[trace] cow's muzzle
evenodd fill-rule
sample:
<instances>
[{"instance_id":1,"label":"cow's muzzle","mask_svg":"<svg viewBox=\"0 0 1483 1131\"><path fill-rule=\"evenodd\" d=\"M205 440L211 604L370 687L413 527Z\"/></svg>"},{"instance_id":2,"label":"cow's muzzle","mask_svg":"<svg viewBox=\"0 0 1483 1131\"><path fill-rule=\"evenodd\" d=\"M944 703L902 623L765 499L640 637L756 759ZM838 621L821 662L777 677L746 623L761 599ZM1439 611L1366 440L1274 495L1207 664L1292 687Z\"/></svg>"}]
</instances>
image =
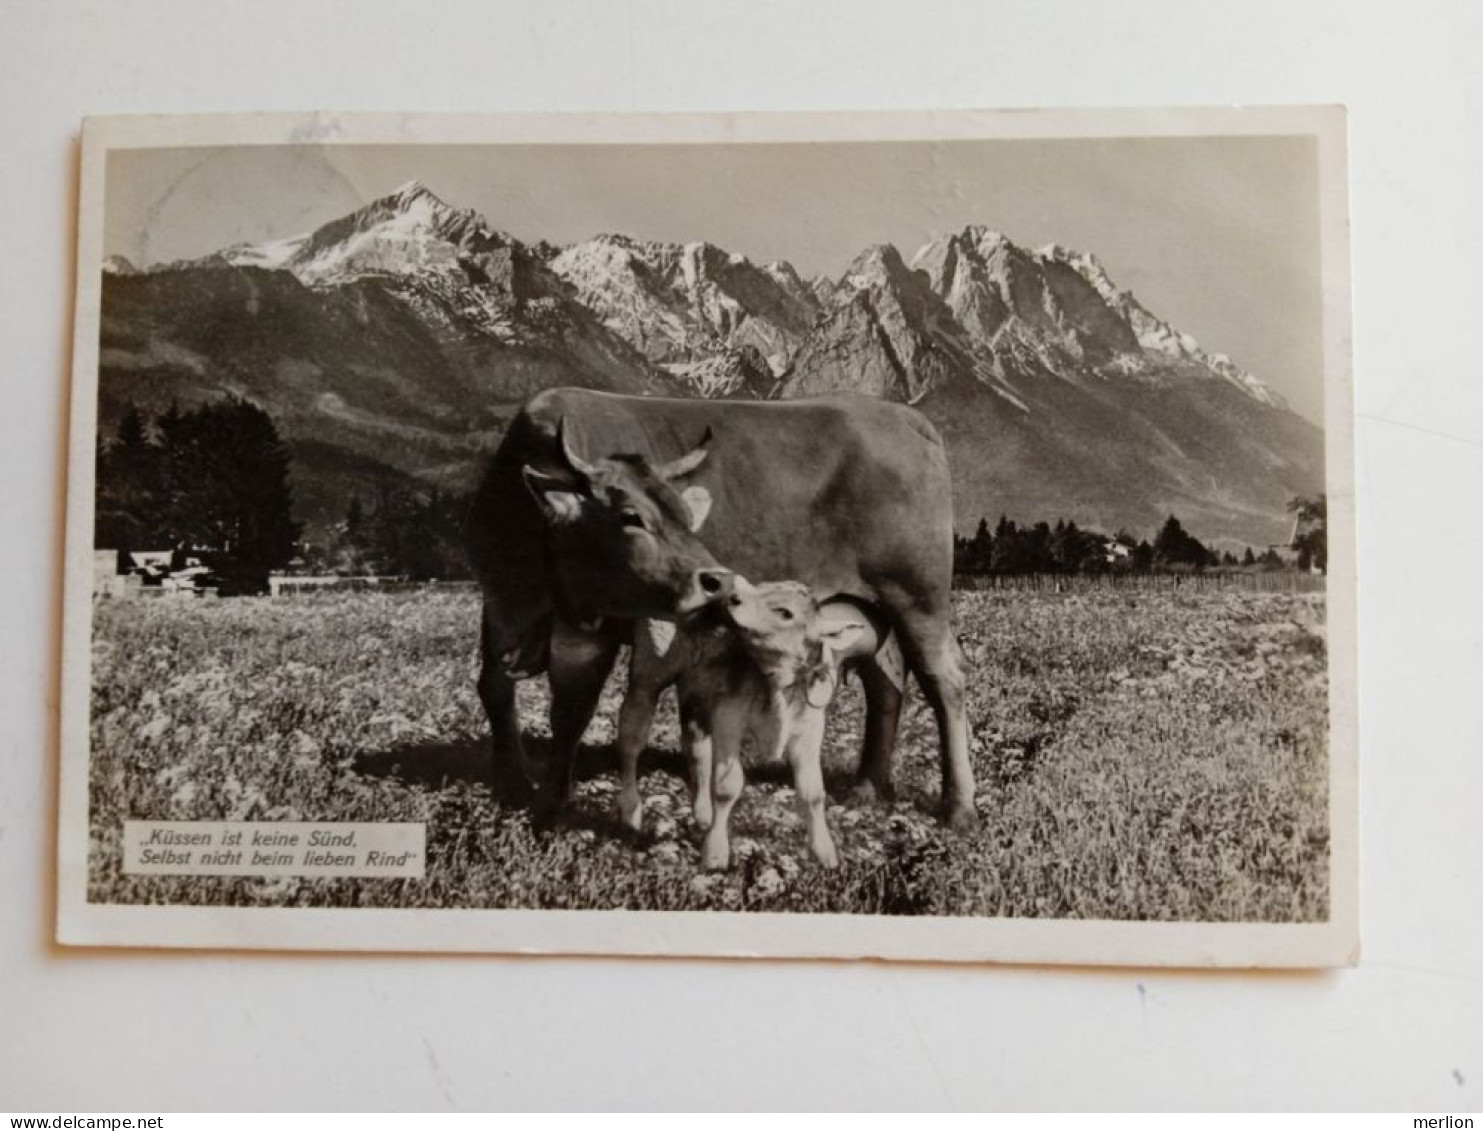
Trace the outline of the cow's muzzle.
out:
<instances>
[{"instance_id":1,"label":"cow's muzzle","mask_svg":"<svg viewBox=\"0 0 1483 1131\"><path fill-rule=\"evenodd\" d=\"M733 587L735 575L731 571L717 568L697 570L695 577L696 585L711 600L719 599L727 595Z\"/></svg>"},{"instance_id":2,"label":"cow's muzzle","mask_svg":"<svg viewBox=\"0 0 1483 1131\"><path fill-rule=\"evenodd\" d=\"M727 598L732 591L735 576L731 571L716 566L696 570L692 575L688 591L678 606L677 612L683 617Z\"/></svg>"}]
</instances>

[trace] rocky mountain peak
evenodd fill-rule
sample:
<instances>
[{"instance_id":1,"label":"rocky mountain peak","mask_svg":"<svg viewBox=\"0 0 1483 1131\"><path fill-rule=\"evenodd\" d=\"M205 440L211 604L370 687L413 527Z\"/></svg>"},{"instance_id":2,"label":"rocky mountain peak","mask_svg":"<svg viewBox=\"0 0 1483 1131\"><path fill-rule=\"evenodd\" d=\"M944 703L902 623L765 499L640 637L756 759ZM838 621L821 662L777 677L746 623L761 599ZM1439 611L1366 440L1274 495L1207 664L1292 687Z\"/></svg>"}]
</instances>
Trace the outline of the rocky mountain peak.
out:
<instances>
[{"instance_id":1,"label":"rocky mountain peak","mask_svg":"<svg viewBox=\"0 0 1483 1131\"><path fill-rule=\"evenodd\" d=\"M983 225L968 225L959 233L951 238L958 246L970 249L983 259L1017 249L1012 240L1002 231Z\"/></svg>"},{"instance_id":2,"label":"rocky mountain peak","mask_svg":"<svg viewBox=\"0 0 1483 1131\"><path fill-rule=\"evenodd\" d=\"M1024 254L1003 232L980 225L969 225L960 232L934 239L918 250L912 261L913 268L926 272L934 289L946 297L955 288L995 280L994 285L1002 288L1007 276L1013 268L1015 259Z\"/></svg>"},{"instance_id":3,"label":"rocky mountain peak","mask_svg":"<svg viewBox=\"0 0 1483 1131\"><path fill-rule=\"evenodd\" d=\"M1194 340L1151 314L1133 295L1117 286L1095 255L1053 243L1029 252L995 229L972 224L960 232L928 242L912 260L925 274L999 374L1052 376L1074 381L1089 377L1160 382L1179 379L1217 378L1231 383L1258 402L1281 407L1282 398L1228 360L1218 361Z\"/></svg>"},{"instance_id":4,"label":"rocky mountain peak","mask_svg":"<svg viewBox=\"0 0 1483 1131\"><path fill-rule=\"evenodd\" d=\"M859 290L882 286L892 287L909 284L910 272L896 247L888 243L869 245L850 264L841 280L843 286L852 290Z\"/></svg>"},{"instance_id":5,"label":"rocky mountain peak","mask_svg":"<svg viewBox=\"0 0 1483 1131\"><path fill-rule=\"evenodd\" d=\"M770 275L780 281L784 281L793 286L802 286L803 282L796 270L791 264L785 261L773 261L766 264L763 269Z\"/></svg>"},{"instance_id":6,"label":"rocky mountain peak","mask_svg":"<svg viewBox=\"0 0 1483 1131\"><path fill-rule=\"evenodd\" d=\"M476 211L454 209L420 181L413 180L345 215L305 234L262 243L233 245L200 260L168 266L247 267L288 270L307 286L328 286L368 277L398 278L419 273L444 277L451 283L476 282L508 272L508 261L522 250L517 240L490 227Z\"/></svg>"},{"instance_id":7,"label":"rocky mountain peak","mask_svg":"<svg viewBox=\"0 0 1483 1131\"><path fill-rule=\"evenodd\" d=\"M449 208L449 206L438 197L420 180L412 179L398 187L383 200L387 203L392 203L405 207L422 200L430 200L440 207Z\"/></svg>"},{"instance_id":8,"label":"rocky mountain peak","mask_svg":"<svg viewBox=\"0 0 1483 1131\"><path fill-rule=\"evenodd\" d=\"M1093 288L1102 301L1128 325L1142 350L1156 358L1162 358L1197 373L1201 371L1231 383L1256 401L1272 407L1286 407L1286 401L1267 385L1237 365L1225 354L1212 354L1204 350L1196 339L1148 311L1133 293L1118 286L1094 254L1070 249L1053 243L1036 250L1035 259L1047 265L1060 265L1074 271Z\"/></svg>"},{"instance_id":9,"label":"rocky mountain peak","mask_svg":"<svg viewBox=\"0 0 1483 1131\"><path fill-rule=\"evenodd\" d=\"M755 373L759 357L770 375L783 372L818 313L818 301L789 265L777 262L761 268L744 256L701 240L683 244L643 241L609 234L571 245L550 261L550 266L582 303L597 313L603 323L671 373L706 395L763 388ZM696 368L715 359L718 365Z\"/></svg>"},{"instance_id":10,"label":"rocky mountain peak","mask_svg":"<svg viewBox=\"0 0 1483 1131\"><path fill-rule=\"evenodd\" d=\"M914 404L936 392L980 383L996 392L1005 392L983 366L971 342L942 298L933 290L927 273L907 267L896 247L885 243L868 246L854 259L829 298L829 308L799 352L783 386L784 395L805 395L839 388Z\"/></svg>"},{"instance_id":11,"label":"rocky mountain peak","mask_svg":"<svg viewBox=\"0 0 1483 1131\"><path fill-rule=\"evenodd\" d=\"M808 281L808 287L820 307L827 307L831 305L839 289L839 284L829 276L819 275Z\"/></svg>"},{"instance_id":12,"label":"rocky mountain peak","mask_svg":"<svg viewBox=\"0 0 1483 1131\"><path fill-rule=\"evenodd\" d=\"M645 242L622 233L610 232L604 232L596 235L586 242L587 246L612 249L641 254L649 250ZM581 248L584 244L574 244L572 248Z\"/></svg>"},{"instance_id":13,"label":"rocky mountain peak","mask_svg":"<svg viewBox=\"0 0 1483 1131\"><path fill-rule=\"evenodd\" d=\"M1047 262L1058 262L1073 266L1089 276L1093 274L1106 276L1105 270L1094 253L1072 249L1058 243L1053 242L1036 249L1033 253L1037 259Z\"/></svg>"}]
</instances>

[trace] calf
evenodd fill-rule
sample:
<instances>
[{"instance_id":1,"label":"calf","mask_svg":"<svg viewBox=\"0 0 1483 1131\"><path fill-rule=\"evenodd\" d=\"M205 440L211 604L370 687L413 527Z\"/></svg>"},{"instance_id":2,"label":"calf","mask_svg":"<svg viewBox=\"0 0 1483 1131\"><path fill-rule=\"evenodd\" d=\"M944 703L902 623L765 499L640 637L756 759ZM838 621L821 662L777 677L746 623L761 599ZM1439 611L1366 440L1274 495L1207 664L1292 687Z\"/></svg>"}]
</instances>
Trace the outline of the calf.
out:
<instances>
[{"instance_id":1,"label":"calf","mask_svg":"<svg viewBox=\"0 0 1483 1131\"><path fill-rule=\"evenodd\" d=\"M677 680L683 743L691 764L693 813L698 824L707 829L701 855L705 868L726 868L729 863L728 819L743 786L742 751L749 744L763 760L785 759L792 768L798 804L805 821L811 852L823 865L833 867L839 862L825 818L821 758L825 711L834 694L843 662L875 653L881 634L857 604L843 599L817 603L807 587L793 580L754 586L737 576L728 597L717 600L708 613L680 628L661 622L641 622L635 635L629 685L620 716L618 744L621 765L620 816L630 828L641 828L642 814L635 770L659 693Z\"/></svg>"}]
</instances>

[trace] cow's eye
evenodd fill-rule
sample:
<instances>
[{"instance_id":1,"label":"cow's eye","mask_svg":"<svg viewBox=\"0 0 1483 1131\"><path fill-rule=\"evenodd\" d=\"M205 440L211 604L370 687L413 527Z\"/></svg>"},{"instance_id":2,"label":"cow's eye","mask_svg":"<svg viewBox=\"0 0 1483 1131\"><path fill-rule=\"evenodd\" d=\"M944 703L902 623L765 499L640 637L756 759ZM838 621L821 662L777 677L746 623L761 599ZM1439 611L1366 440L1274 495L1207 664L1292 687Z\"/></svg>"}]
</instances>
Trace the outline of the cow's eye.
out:
<instances>
[{"instance_id":1,"label":"cow's eye","mask_svg":"<svg viewBox=\"0 0 1483 1131\"><path fill-rule=\"evenodd\" d=\"M785 621L792 621L794 618L794 614L791 610L784 608L776 610L781 619Z\"/></svg>"},{"instance_id":2,"label":"cow's eye","mask_svg":"<svg viewBox=\"0 0 1483 1131\"><path fill-rule=\"evenodd\" d=\"M620 518L622 525L627 528L642 529L647 529L643 517L636 511L629 510L622 512Z\"/></svg>"}]
</instances>

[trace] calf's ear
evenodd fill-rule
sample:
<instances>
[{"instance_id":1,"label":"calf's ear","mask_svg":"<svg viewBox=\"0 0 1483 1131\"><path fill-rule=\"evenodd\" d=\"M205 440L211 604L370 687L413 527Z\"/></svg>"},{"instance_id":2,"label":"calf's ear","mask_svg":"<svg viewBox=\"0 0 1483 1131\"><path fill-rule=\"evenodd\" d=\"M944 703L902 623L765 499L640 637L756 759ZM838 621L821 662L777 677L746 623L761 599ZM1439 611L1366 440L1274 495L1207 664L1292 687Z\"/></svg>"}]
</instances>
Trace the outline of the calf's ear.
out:
<instances>
[{"instance_id":1,"label":"calf's ear","mask_svg":"<svg viewBox=\"0 0 1483 1131\"><path fill-rule=\"evenodd\" d=\"M832 700L839 683L839 668L826 643L809 639L805 643L805 659L801 674L805 681L806 700L809 706L818 709L826 708Z\"/></svg>"},{"instance_id":2,"label":"calf's ear","mask_svg":"<svg viewBox=\"0 0 1483 1131\"><path fill-rule=\"evenodd\" d=\"M582 497L576 486L568 481L525 466L522 470L524 482L538 505L543 517L549 524L560 525L572 522L579 516L582 504Z\"/></svg>"},{"instance_id":3,"label":"calf's ear","mask_svg":"<svg viewBox=\"0 0 1483 1131\"><path fill-rule=\"evenodd\" d=\"M693 532L698 532L704 524L710 512L713 500L709 491L699 485L692 485L681 491L681 497L687 507L690 516L689 529Z\"/></svg>"},{"instance_id":4,"label":"calf's ear","mask_svg":"<svg viewBox=\"0 0 1483 1131\"><path fill-rule=\"evenodd\" d=\"M838 678L832 664L823 664L809 679L806 690L807 703L812 707L820 709L827 707L832 699L838 684Z\"/></svg>"}]
</instances>

